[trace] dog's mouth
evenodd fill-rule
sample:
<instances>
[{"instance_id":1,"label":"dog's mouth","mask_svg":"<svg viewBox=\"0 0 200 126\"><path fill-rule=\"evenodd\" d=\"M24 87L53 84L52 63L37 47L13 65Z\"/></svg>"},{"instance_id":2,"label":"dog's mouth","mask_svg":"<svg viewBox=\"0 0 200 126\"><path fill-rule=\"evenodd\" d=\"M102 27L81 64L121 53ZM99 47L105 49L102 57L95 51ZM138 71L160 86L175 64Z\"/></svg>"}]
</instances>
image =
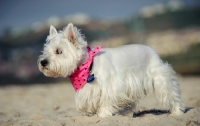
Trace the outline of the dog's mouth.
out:
<instances>
[{"instance_id":1,"label":"dog's mouth","mask_svg":"<svg viewBox=\"0 0 200 126\"><path fill-rule=\"evenodd\" d=\"M45 70L49 70L49 68L50 67L46 66L45 67L40 64L38 64L39 69L41 72Z\"/></svg>"},{"instance_id":2,"label":"dog's mouth","mask_svg":"<svg viewBox=\"0 0 200 126\"><path fill-rule=\"evenodd\" d=\"M44 65L44 62L42 65L41 61L43 60L39 60L38 62L39 70L43 73L44 73L45 76L50 77L60 77L64 76L60 73L50 68L50 64L49 63Z\"/></svg>"},{"instance_id":3,"label":"dog's mouth","mask_svg":"<svg viewBox=\"0 0 200 126\"><path fill-rule=\"evenodd\" d=\"M44 70L49 70L49 68L47 67L43 67Z\"/></svg>"},{"instance_id":4,"label":"dog's mouth","mask_svg":"<svg viewBox=\"0 0 200 126\"><path fill-rule=\"evenodd\" d=\"M46 76L51 77L61 77L62 75L60 73L53 71L48 67L42 67L41 72L43 72Z\"/></svg>"}]
</instances>

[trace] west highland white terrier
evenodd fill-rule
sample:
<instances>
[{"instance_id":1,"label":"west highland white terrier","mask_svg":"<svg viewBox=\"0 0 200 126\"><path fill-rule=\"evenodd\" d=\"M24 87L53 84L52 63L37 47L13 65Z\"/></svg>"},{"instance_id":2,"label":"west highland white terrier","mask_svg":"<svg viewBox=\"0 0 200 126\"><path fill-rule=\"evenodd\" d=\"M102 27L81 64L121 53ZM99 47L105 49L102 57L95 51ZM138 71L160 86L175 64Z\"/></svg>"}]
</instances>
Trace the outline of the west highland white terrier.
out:
<instances>
[{"instance_id":1,"label":"west highland white terrier","mask_svg":"<svg viewBox=\"0 0 200 126\"><path fill-rule=\"evenodd\" d=\"M181 94L178 81L175 73L171 66L166 63L163 63L156 51L150 47L138 44L126 45L114 48L101 48L101 46L91 49L78 29L70 23L63 31L58 31L51 25L47 41L44 45L43 54L39 56L38 65L41 72L50 77L66 77L68 76L76 92L75 98L77 110L88 115L92 114L101 117L108 117L117 114L132 114L138 102L138 100L149 94L154 93L159 101L164 105L166 109L169 109L172 115L181 115L185 110L180 97Z\"/></svg>"}]
</instances>

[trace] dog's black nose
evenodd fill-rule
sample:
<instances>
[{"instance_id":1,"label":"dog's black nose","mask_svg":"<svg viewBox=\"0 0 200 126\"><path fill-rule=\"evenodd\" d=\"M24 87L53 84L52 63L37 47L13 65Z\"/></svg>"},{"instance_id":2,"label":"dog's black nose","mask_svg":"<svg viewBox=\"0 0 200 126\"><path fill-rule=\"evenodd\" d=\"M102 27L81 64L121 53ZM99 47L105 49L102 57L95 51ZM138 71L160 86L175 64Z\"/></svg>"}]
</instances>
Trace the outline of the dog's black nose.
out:
<instances>
[{"instance_id":1,"label":"dog's black nose","mask_svg":"<svg viewBox=\"0 0 200 126\"><path fill-rule=\"evenodd\" d=\"M43 60L40 62L43 67L47 66L48 62L47 60Z\"/></svg>"}]
</instances>

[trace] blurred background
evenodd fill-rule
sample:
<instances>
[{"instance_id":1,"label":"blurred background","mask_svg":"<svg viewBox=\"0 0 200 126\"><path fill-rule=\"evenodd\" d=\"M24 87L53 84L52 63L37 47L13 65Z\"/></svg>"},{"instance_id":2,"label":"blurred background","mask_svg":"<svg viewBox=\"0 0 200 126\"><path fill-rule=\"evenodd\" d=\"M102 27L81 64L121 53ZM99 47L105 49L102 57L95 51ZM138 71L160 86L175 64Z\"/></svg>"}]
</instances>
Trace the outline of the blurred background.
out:
<instances>
[{"instance_id":1,"label":"blurred background","mask_svg":"<svg viewBox=\"0 0 200 126\"><path fill-rule=\"evenodd\" d=\"M36 0L32 1L22 0L8 0L4 1L0 0L0 85L16 84L46 83L67 80L62 78L47 78L38 70L37 63L38 56L40 55L47 36L49 33L49 29L50 25L54 25L57 30L61 30L70 22L77 26L86 37L86 39L91 47L101 45L104 47L114 47L127 44L136 44L136 43L148 45L156 49L162 59L172 65L175 70L178 74L186 76L191 75L200 75L200 0L136 0L132 1L114 0L99 0L101 1L87 0L83 1L79 0L75 0L71 1L63 0L56 1L52 0Z\"/></svg>"}]
</instances>

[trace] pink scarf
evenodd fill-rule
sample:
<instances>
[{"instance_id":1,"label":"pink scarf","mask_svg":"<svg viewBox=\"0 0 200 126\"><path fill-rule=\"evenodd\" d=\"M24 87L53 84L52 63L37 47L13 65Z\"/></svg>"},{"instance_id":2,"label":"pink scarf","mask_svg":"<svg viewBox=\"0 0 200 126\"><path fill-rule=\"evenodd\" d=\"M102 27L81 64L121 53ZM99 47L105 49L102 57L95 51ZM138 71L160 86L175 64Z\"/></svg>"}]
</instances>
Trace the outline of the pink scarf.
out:
<instances>
[{"instance_id":1,"label":"pink scarf","mask_svg":"<svg viewBox=\"0 0 200 126\"><path fill-rule=\"evenodd\" d=\"M84 86L87 81L88 77L90 74L90 67L93 60L94 55L95 55L100 51L102 47L100 46L97 47L92 50L91 50L89 46L87 47L88 51L88 57L87 61L80 66L69 76L68 76L75 90L76 91L77 91L83 86Z\"/></svg>"}]
</instances>

